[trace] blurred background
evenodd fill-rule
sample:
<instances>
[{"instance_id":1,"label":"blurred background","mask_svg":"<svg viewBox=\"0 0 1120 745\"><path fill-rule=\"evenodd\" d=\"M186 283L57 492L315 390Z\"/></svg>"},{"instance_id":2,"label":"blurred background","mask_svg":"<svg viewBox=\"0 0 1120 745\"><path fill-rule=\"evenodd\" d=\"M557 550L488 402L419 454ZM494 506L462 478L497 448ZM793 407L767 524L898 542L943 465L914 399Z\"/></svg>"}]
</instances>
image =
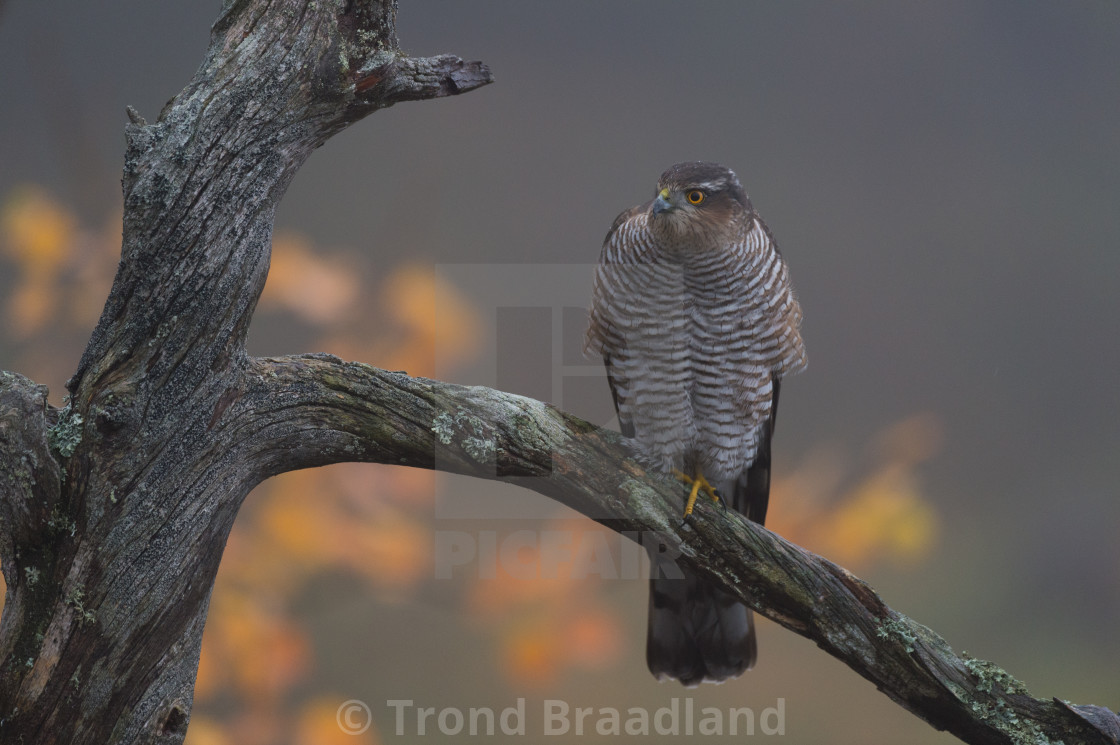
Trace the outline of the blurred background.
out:
<instances>
[{"instance_id":1,"label":"blurred background","mask_svg":"<svg viewBox=\"0 0 1120 745\"><path fill-rule=\"evenodd\" d=\"M617 212L649 198L659 172L680 159L717 160L735 169L782 247L803 305L810 370L784 385L770 528L868 579L893 607L940 632L954 648L997 662L1039 695L1118 708L1120 389L1120 5L1106 2L784 3L555 2L402 0L397 25L403 49L418 55L452 53L489 63L497 83L462 97L402 105L378 113L332 139L302 169L279 208L272 269L249 340L255 355L324 351L383 367L543 397L600 424L612 421L605 381L575 350L601 240ZM690 691L651 679L644 666L646 582L573 560L552 563L543 536L562 535L578 556L603 546L624 554L618 538L531 492L407 469L348 464L275 478L250 495L229 541L212 602L188 744L408 742L396 733L391 700L413 699L417 706L501 709L527 699L529 742L538 739L540 702L558 698L576 706L655 709L686 695L699 707L785 706L785 738L811 743L952 743L808 642L763 619L758 667L735 682ZM151 122L200 64L220 4L7 0L0 12L0 366L49 385L56 405L100 311L119 256L124 107L131 104ZM357 737L341 731L335 712L349 698L368 704L373 725ZM515 547L509 561L487 561L489 545ZM477 559L447 563L448 539Z\"/></svg>"}]
</instances>

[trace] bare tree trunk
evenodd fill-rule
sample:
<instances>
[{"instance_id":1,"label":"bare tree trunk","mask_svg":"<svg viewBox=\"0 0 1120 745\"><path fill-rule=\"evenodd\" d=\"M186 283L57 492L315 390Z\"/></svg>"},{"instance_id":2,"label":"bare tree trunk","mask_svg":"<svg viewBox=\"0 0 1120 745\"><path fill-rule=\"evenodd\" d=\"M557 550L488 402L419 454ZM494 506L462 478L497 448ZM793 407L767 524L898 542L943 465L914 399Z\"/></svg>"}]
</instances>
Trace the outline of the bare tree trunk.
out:
<instances>
[{"instance_id":1,"label":"bare tree trunk","mask_svg":"<svg viewBox=\"0 0 1120 745\"><path fill-rule=\"evenodd\" d=\"M458 94L491 82L487 67L452 57L410 58L397 51L394 3L384 0L230 0L213 28L211 46L197 75L151 125L129 109L122 258L110 297L69 387L71 403L61 411L46 405L46 390L11 372L0 375L0 556L9 591L0 632L0 742L25 743L181 742L187 729L206 609L223 547L244 496L263 479L285 471L346 461L401 464L506 480L551 496L615 529L653 533L687 565L731 590L760 612L821 646L924 719L973 743L1117 742L1120 720L1109 710L1034 699L1012 677L987 662L958 657L937 634L887 608L870 587L844 570L736 517L701 506L692 530L677 529L681 488L629 461L618 437L536 401L498 392L417 379L322 355L255 360L244 353L245 335L268 268L275 205L310 152L349 124L393 103Z\"/></svg>"},{"instance_id":2,"label":"bare tree trunk","mask_svg":"<svg viewBox=\"0 0 1120 745\"><path fill-rule=\"evenodd\" d=\"M0 551L9 589L0 637L0 741L33 743L180 742L187 726L208 598L226 539L243 498L261 480L286 468L260 438L283 438L284 431L264 430L229 407L253 382L255 363L244 354L244 337L268 270L275 205L308 154L350 123L397 102L456 94L491 82L486 66L452 57L410 58L398 52L393 2L229 1L213 28L210 48L196 76L150 125L131 109L124 177L125 220L121 261L107 305L70 383L71 404L60 412L47 409L43 391L12 375L3 379L3 536ZM344 459L321 453L318 462Z\"/></svg>"}]
</instances>

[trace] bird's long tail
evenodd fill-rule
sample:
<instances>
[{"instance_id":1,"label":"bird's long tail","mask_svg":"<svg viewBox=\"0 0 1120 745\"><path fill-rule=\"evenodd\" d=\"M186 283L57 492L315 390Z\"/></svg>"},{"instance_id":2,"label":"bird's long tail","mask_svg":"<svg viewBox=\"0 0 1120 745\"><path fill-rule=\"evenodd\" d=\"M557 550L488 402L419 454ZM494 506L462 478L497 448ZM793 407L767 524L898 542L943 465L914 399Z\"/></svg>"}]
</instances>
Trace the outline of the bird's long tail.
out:
<instances>
[{"instance_id":1,"label":"bird's long tail","mask_svg":"<svg viewBox=\"0 0 1120 745\"><path fill-rule=\"evenodd\" d=\"M717 682L738 676L753 666L757 657L757 643L751 610L732 594L680 567L671 559L651 551L651 573L647 642L647 665L657 678L673 678L688 686L704 682ZM721 486L722 493L729 497L730 506L755 522L764 523L768 505L770 481L770 442L776 410L778 387L775 379L774 399L769 422L754 462L738 479Z\"/></svg>"},{"instance_id":2,"label":"bird's long tail","mask_svg":"<svg viewBox=\"0 0 1120 745\"><path fill-rule=\"evenodd\" d=\"M736 677L754 665L757 653L757 645L751 611L730 593L685 570L682 576L652 576L650 583L650 593L647 642L647 663L651 672L658 678L675 678L688 687L706 681L714 682ZM675 567L661 567L668 574Z\"/></svg>"}]
</instances>

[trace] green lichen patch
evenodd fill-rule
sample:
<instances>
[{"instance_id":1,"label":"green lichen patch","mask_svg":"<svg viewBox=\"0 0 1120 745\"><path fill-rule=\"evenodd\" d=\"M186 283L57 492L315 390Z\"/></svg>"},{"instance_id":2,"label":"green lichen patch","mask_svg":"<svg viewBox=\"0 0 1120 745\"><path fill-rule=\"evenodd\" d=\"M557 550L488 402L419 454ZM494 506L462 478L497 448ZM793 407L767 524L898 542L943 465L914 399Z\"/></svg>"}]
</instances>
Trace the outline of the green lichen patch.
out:
<instances>
[{"instance_id":1,"label":"green lichen patch","mask_svg":"<svg viewBox=\"0 0 1120 745\"><path fill-rule=\"evenodd\" d=\"M441 412L434 421L433 425L430 429L434 432L441 443L445 445L451 444L454 432L454 422L451 416L445 412Z\"/></svg>"},{"instance_id":2,"label":"green lichen patch","mask_svg":"<svg viewBox=\"0 0 1120 745\"><path fill-rule=\"evenodd\" d=\"M971 703L970 708L979 718L996 726L1001 732L1005 733L1014 745L1064 745L1064 741L1051 739L1036 722L1020 719L1013 709L1003 701L999 700L993 705L982 702L975 701Z\"/></svg>"},{"instance_id":3,"label":"green lichen patch","mask_svg":"<svg viewBox=\"0 0 1120 745\"><path fill-rule=\"evenodd\" d=\"M496 445L492 439L486 439L472 436L468 436L463 441L463 445L464 449L472 459L478 462L485 462L491 460L496 453Z\"/></svg>"},{"instance_id":4,"label":"green lichen patch","mask_svg":"<svg viewBox=\"0 0 1120 745\"><path fill-rule=\"evenodd\" d=\"M82 429L83 417L68 405L60 413L57 424L50 429L48 435L48 445L62 457L69 458L73 453L82 439Z\"/></svg>"},{"instance_id":5,"label":"green lichen patch","mask_svg":"<svg viewBox=\"0 0 1120 745\"><path fill-rule=\"evenodd\" d=\"M57 506L51 513L48 519L47 525L53 532L68 534L73 537L76 531L76 524L69 516L64 514Z\"/></svg>"},{"instance_id":6,"label":"green lichen patch","mask_svg":"<svg viewBox=\"0 0 1120 745\"><path fill-rule=\"evenodd\" d=\"M459 408L454 417L445 412L440 413L433 421L431 430L443 445L450 445L454 440L456 433L463 435L460 444L469 457L481 463L493 460L498 450L491 428L479 418Z\"/></svg>"},{"instance_id":7,"label":"green lichen patch","mask_svg":"<svg viewBox=\"0 0 1120 745\"><path fill-rule=\"evenodd\" d=\"M965 652L961 655L969 672L977 681L975 692L967 690L958 685L950 683L948 687L956 698L967 706L980 719L989 723L1005 734L1014 745L1065 745L1063 740L1049 738L1036 721L1020 718L1013 705L998 696L1003 695L1029 695L1025 685L998 666L988 661L975 658ZM977 700L975 693L990 694L983 700Z\"/></svg>"},{"instance_id":8,"label":"green lichen patch","mask_svg":"<svg viewBox=\"0 0 1120 745\"><path fill-rule=\"evenodd\" d=\"M876 630L877 636L882 639L887 639L893 636L905 644L906 653L913 653L915 650L915 645L917 638L912 631L908 623L909 619L899 614L897 618L888 619L880 623Z\"/></svg>"},{"instance_id":9,"label":"green lichen patch","mask_svg":"<svg viewBox=\"0 0 1120 745\"><path fill-rule=\"evenodd\" d=\"M79 624L96 621L96 615L92 609L89 609L84 606L84 591L80 588L74 588L68 594L66 598L66 604L74 608Z\"/></svg>"},{"instance_id":10,"label":"green lichen patch","mask_svg":"<svg viewBox=\"0 0 1120 745\"><path fill-rule=\"evenodd\" d=\"M1023 683L995 664L986 660L975 658L965 652L962 657L968 670L977 680L977 690L984 692L992 692L993 686L997 686L1008 694L1014 694L1029 695L1029 691Z\"/></svg>"}]
</instances>

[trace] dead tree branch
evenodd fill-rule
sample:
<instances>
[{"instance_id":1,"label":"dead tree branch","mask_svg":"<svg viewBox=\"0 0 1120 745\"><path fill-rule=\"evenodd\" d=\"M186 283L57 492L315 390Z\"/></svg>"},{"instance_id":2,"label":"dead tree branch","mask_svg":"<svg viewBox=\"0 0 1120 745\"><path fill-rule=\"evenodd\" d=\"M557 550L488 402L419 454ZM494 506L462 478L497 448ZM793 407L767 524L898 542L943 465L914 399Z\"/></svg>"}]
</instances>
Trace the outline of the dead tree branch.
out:
<instances>
[{"instance_id":1,"label":"dead tree branch","mask_svg":"<svg viewBox=\"0 0 1120 745\"><path fill-rule=\"evenodd\" d=\"M266 468L289 469L293 455L299 467L354 460L429 468L514 483L548 496L617 531L654 539L644 541L731 590L761 614L814 642L920 718L973 744L1060 742L1116 743L1120 719L1107 709L1032 697L1022 683L992 663L956 653L937 633L888 607L870 586L846 570L731 512L703 503L691 528L679 529L683 491L678 481L647 473L629 457L620 436L537 401L481 387L465 387L388 372L322 355L254 360L250 382L228 416L231 424L241 418L263 429L254 438L264 448L256 456Z\"/></svg>"}]
</instances>

